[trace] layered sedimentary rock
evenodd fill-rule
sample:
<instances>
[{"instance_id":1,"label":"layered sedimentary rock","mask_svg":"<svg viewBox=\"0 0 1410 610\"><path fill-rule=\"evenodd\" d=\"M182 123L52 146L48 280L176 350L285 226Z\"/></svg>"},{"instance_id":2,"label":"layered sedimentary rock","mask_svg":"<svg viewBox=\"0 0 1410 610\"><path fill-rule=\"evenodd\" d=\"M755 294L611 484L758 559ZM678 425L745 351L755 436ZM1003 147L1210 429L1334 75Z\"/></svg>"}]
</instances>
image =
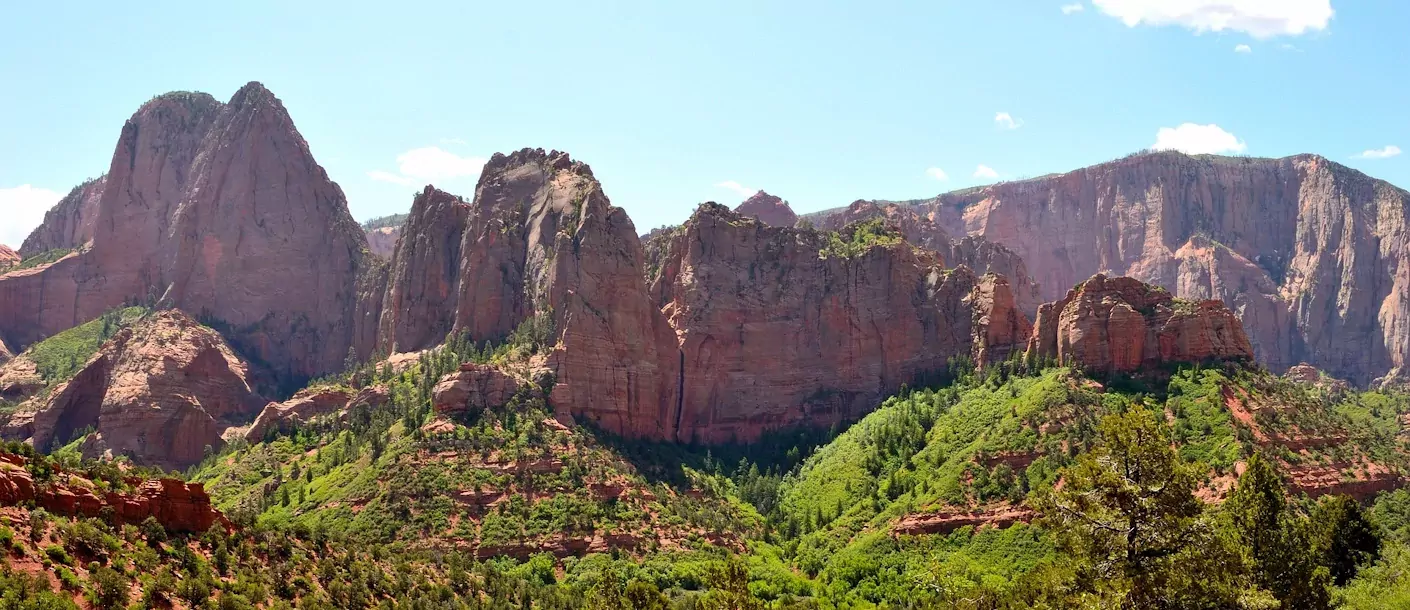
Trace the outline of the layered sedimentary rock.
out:
<instances>
[{"instance_id":1,"label":"layered sedimentary rock","mask_svg":"<svg viewBox=\"0 0 1410 610\"><path fill-rule=\"evenodd\" d=\"M682 229L653 242L651 294L676 331L680 345L680 402L670 423L674 440L712 443L755 440L764 430L799 425L822 426L857 418L902 385L944 369L952 356L970 356L978 316L971 297L978 279L967 269L946 271L931 254L900 241L861 247L854 254L828 253L828 235L814 230L770 227L715 204L703 204Z\"/></svg>"},{"instance_id":2,"label":"layered sedimentary rock","mask_svg":"<svg viewBox=\"0 0 1410 610\"><path fill-rule=\"evenodd\" d=\"M755 219L769 226L782 227L792 227L797 223L798 217L786 201L760 190L737 206L734 211L742 216Z\"/></svg>"},{"instance_id":3,"label":"layered sedimentary rock","mask_svg":"<svg viewBox=\"0 0 1410 610\"><path fill-rule=\"evenodd\" d=\"M0 273L6 268L12 266L21 262L22 258L20 254L7 246L0 244Z\"/></svg>"},{"instance_id":4,"label":"layered sedimentary rock","mask_svg":"<svg viewBox=\"0 0 1410 610\"><path fill-rule=\"evenodd\" d=\"M105 186L106 176L95 179L86 181L73 189L51 209L46 212L43 223L26 238L19 251L22 256L32 256L52 250L80 248L94 237L100 201Z\"/></svg>"},{"instance_id":5,"label":"layered sedimentary rock","mask_svg":"<svg viewBox=\"0 0 1410 610\"><path fill-rule=\"evenodd\" d=\"M224 104L203 93L176 93L160 96L143 105L124 127L105 179L86 188L99 190L89 246L54 263L0 276L0 338L17 349L88 320L126 302L161 302L221 323L233 340L289 377L298 378L336 369L344 361L356 333L357 282L365 271L365 237L348 214L343 196L313 159L279 100L257 83L249 83ZM69 241L82 237L87 215L81 214ZM67 224L55 222L56 233L65 233ZM93 192L79 198L91 203Z\"/></svg>"},{"instance_id":6,"label":"layered sedimentary rock","mask_svg":"<svg viewBox=\"0 0 1410 610\"><path fill-rule=\"evenodd\" d=\"M1008 279L1019 309L1031 318L1042 301L1039 288L1029 274L1022 258L1012 250L981 237L964 235L956 239L932 218L932 213L926 209L892 203L857 200L845 208L813 216L821 229L838 230L850 224L880 218L897 228L909 243L934 251L948 267L967 266L977 274L996 273Z\"/></svg>"},{"instance_id":7,"label":"layered sedimentary rock","mask_svg":"<svg viewBox=\"0 0 1410 610\"><path fill-rule=\"evenodd\" d=\"M81 448L86 457L130 456L136 462L167 467L184 467L199 461L208 450L222 447L221 433L230 426L248 422L267 402L253 390L253 375L248 364L239 358L217 332L196 323L188 315L175 310L159 312L117 333L70 379L43 396L26 401L0 430L4 437L26 440L41 450L72 440L80 430L93 429Z\"/></svg>"},{"instance_id":8,"label":"layered sedimentary rock","mask_svg":"<svg viewBox=\"0 0 1410 610\"><path fill-rule=\"evenodd\" d=\"M201 533L218 523L229 529L232 523L211 502L202 485L169 478L130 481L136 488L128 492L108 492L101 496L94 493L90 481L80 484L64 483L57 480L37 484L25 468L28 458L0 452L0 505L22 505L31 503L50 512L68 516L107 517L117 524L137 524L154 517L167 531Z\"/></svg>"},{"instance_id":9,"label":"layered sedimentary rock","mask_svg":"<svg viewBox=\"0 0 1410 610\"><path fill-rule=\"evenodd\" d=\"M1134 156L1056 176L1000 184L941 196L918 206L954 235L980 235L1018 252L1048 299L1060 298L1064 290L1096 272L1129 276L1164 287L1181 298L1223 300L1242 319L1261 362L1277 372L1303 361L1361 386L1382 375L1390 379L1403 376L1410 353L1410 193L1313 154L1269 160L1161 153Z\"/></svg>"},{"instance_id":10,"label":"layered sedimentary rock","mask_svg":"<svg viewBox=\"0 0 1410 610\"><path fill-rule=\"evenodd\" d=\"M1098 274L1081 283L1060 300L1040 307L1028 350L1031 356L1055 359L1059 365L1079 365L1086 370L1102 372L1129 372L1157 367L1163 364L1231 360L1253 360L1253 349L1237 318L1220 300L1193 302L1175 299L1168 291L1128 277L1111 278Z\"/></svg>"}]
</instances>

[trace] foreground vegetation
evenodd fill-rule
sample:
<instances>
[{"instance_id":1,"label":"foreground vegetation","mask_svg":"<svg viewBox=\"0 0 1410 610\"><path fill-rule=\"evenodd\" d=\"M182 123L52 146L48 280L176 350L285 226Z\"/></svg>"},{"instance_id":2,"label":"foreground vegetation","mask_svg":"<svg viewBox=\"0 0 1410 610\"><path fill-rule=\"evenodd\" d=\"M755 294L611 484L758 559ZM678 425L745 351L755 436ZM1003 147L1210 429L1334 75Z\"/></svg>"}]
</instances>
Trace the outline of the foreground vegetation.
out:
<instances>
[{"instance_id":1,"label":"foreground vegetation","mask_svg":"<svg viewBox=\"0 0 1410 610\"><path fill-rule=\"evenodd\" d=\"M430 406L433 385L465 360L514 369L535 355L553 331L546 318L532 320L500 345L453 340L404 369L351 363L349 373L317 384L387 387L390 402L313 422L252 445L239 440L190 471L239 527L192 534L167 533L156 523L117 526L104 519L73 519L15 506L0 514L8 567L0 575L0 608L69 607L79 597L96 607L443 608L1400 608L1410 599L1410 492L1375 493L1402 480L1409 463L1400 421L1410 406L1403 394L1346 392L1297 386L1250 368L1192 366L1150 377L1093 380L1074 370L1003 363L980 372L957 362L941 386L903 391L841 432L783 432L752 446L701 448L628 441L556 419L543 398L553 379L535 379L505 407L472 413L436 413ZM31 462L38 481L46 463L82 470L105 485L125 485L115 465L87 465L63 453Z\"/></svg>"}]
</instances>

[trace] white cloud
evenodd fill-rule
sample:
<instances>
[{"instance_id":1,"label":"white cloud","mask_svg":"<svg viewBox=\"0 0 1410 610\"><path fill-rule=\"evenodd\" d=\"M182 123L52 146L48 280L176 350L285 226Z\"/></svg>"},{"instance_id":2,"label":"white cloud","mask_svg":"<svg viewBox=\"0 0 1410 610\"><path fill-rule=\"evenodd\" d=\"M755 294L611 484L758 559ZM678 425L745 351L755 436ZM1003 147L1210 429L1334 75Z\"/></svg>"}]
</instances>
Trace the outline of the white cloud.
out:
<instances>
[{"instance_id":1,"label":"white cloud","mask_svg":"<svg viewBox=\"0 0 1410 610\"><path fill-rule=\"evenodd\" d=\"M45 212L54 206L62 197L61 193L25 184L17 187L0 189L0 216L4 216L5 222L0 223L0 243L17 249L32 230L42 223Z\"/></svg>"},{"instance_id":2,"label":"white cloud","mask_svg":"<svg viewBox=\"0 0 1410 610\"><path fill-rule=\"evenodd\" d=\"M1015 119L1007 112L997 112L994 119L997 126L1003 129L1013 130L1017 129L1023 125L1022 120Z\"/></svg>"},{"instance_id":3,"label":"white cloud","mask_svg":"<svg viewBox=\"0 0 1410 610\"><path fill-rule=\"evenodd\" d=\"M1250 46L1246 44L1239 44L1233 49L1237 53L1251 53L1252 50Z\"/></svg>"},{"instance_id":4,"label":"white cloud","mask_svg":"<svg viewBox=\"0 0 1410 610\"><path fill-rule=\"evenodd\" d=\"M367 173L369 178L378 181L387 182L404 186L415 186L415 181L409 178L392 173L380 170L374 170Z\"/></svg>"},{"instance_id":5,"label":"white cloud","mask_svg":"<svg viewBox=\"0 0 1410 610\"><path fill-rule=\"evenodd\" d=\"M753 189L742 185L736 181L730 180L717 183L713 186L730 190L738 194L742 197L747 198L752 196L757 193L757 189Z\"/></svg>"},{"instance_id":6,"label":"white cloud","mask_svg":"<svg viewBox=\"0 0 1410 610\"><path fill-rule=\"evenodd\" d=\"M973 174L973 178L994 179L998 178L998 173L993 169L980 163Z\"/></svg>"},{"instance_id":7,"label":"white cloud","mask_svg":"<svg viewBox=\"0 0 1410 610\"><path fill-rule=\"evenodd\" d=\"M1231 30L1246 33L1260 39L1283 35L1299 35L1312 31L1325 29L1334 14L1330 0L1093 0L1093 4L1103 13L1121 20L1130 28L1143 24L1153 26L1178 25L1198 32Z\"/></svg>"},{"instance_id":8,"label":"white cloud","mask_svg":"<svg viewBox=\"0 0 1410 610\"><path fill-rule=\"evenodd\" d=\"M1401 154L1402 150L1398 146L1392 145L1388 145L1383 148L1367 150L1355 156L1356 158L1369 159L1381 159L1393 157Z\"/></svg>"},{"instance_id":9,"label":"white cloud","mask_svg":"<svg viewBox=\"0 0 1410 610\"><path fill-rule=\"evenodd\" d=\"M1162 128L1158 130L1156 142L1151 147L1157 150L1174 150L1190 154L1243 153L1247 147L1245 143L1215 124L1203 125L1185 123L1175 128Z\"/></svg>"},{"instance_id":10,"label":"white cloud","mask_svg":"<svg viewBox=\"0 0 1410 610\"><path fill-rule=\"evenodd\" d=\"M445 182L478 176L487 159L480 157L463 157L435 146L410 149L397 157L398 172L394 173L381 170L368 171L369 178L379 181L388 182L405 186L414 186L431 182Z\"/></svg>"},{"instance_id":11,"label":"white cloud","mask_svg":"<svg viewBox=\"0 0 1410 610\"><path fill-rule=\"evenodd\" d=\"M1080 12L1084 10L1084 5L1079 2L1071 4L1063 5L1060 10L1064 15L1068 15Z\"/></svg>"},{"instance_id":12,"label":"white cloud","mask_svg":"<svg viewBox=\"0 0 1410 610\"><path fill-rule=\"evenodd\" d=\"M397 159L400 172L405 176L430 180L453 179L478 175L487 159L480 157L463 157L433 146L414 149L399 155Z\"/></svg>"},{"instance_id":13,"label":"white cloud","mask_svg":"<svg viewBox=\"0 0 1410 610\"><path fill-rule=\"evenodd\" d=\"M925 170L925 174L939 181L948 181L948 175L940 168L936 167L932 167Z\"/></svg>"}]
</instances>

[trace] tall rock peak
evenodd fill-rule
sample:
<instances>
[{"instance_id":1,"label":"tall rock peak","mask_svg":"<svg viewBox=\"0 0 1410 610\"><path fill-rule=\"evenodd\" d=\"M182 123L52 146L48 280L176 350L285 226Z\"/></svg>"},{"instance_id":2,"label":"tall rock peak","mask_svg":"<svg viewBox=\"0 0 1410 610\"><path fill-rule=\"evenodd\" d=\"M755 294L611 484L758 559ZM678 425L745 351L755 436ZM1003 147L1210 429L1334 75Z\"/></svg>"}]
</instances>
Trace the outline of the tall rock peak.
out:
<instances>
[{"instance_id":1,"label":"tall rock peak","mask_svg":"<svg viewBox=\"0 0 1410 610\"><path fill-rule=\"evenodd\" d=\"M736 207L735 211L744 216L754 218L770 226L793 227L797 222L798 218L787 202L762 190L760 190Z\"/></svg>"}]
</instances>

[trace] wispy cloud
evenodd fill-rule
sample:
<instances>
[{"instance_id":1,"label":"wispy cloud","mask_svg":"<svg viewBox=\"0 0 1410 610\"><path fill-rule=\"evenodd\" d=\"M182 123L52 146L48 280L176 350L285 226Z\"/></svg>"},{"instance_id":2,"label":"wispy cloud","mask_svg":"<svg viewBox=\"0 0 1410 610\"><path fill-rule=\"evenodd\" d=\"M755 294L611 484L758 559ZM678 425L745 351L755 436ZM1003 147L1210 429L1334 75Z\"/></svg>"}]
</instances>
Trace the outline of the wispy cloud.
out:
<instances>
[{"instance_id":1,"label":"wispy cloud","mask_svg":"<svg viewBox=\"0 0 1410 610\"><path fill-rule=\"evenodd\" d=\"M1392 145L1388 145L1380 149L1373 149L1367 150L1355 156L1355 158L1370 159L1384 159L1400 155L1402 151L1398 146Z\"/></svg>"},{"instance_id":2,"label":"wispy cloud","mask_svg":"<svg viewBox=\"0 0 1410 610\"><path fill-rule=\"evenodd\" d=\"M747 198L752 196L759 191L742 185L738 181L728 180L717 183L713 186L726 189L733 191L742 197Z\"/></svg>"},{"instance_id":3,"label":"wispy cloud","mask_svg":"<svg viewBox=\"0 0 1410 610\"><path fill-rule=\"evenodd\" d=\"M936 167L932 167L925 170L925 174L939 181L947 181L949 178L947 174L940 168Z\"/></svg>"},{"instance_id":4,"label":"wispy cloud","mask_svg":"<svg viewBox=\"0 0 1410 610\"><path fill-rule=\"evenodd\" d=\"M1002 129L1012 130L1017 129L1023 125L1022 120L1016 119L1007 112L997 112L993 120L997 126Z\"/></svg>"},{"instance_id":5,"label":"wispy cloud","mask_svg":"<svg viewBox=\"0 0 1410 610\"><path fill-rule=\"evenodd\" d=\"M1247 147L1244 142L1215 124L1202 125L1191 123L1184 123L1175 128L1160 128L1157 133L1156 141L1151 147L1157 150L1174 150L1190 154L1243 153Z\"/></svg>"},{"instance_id":6,"label":"wispy cloud","mask_svg":"<svg viewBox=\"0 0 1410 610\"><path fill-rule=\"evenodd\" d=\"M993 169L980 163L973 174L973 177L985 179L998 179L998 173Z\"/></svg>"},{"instance_id":7,"label":"wispy cloud","mask_svg":"<svg viewBox=\"0 0 1410 610\"><path fill-rule=\"evenodd\" d=\"M381 170L374 170L367 173L368 177L376 181L386 182L406 186L415 186L415 181L409 178L393 173Z\"/></svg>"},{"instance_id":8,"label":"wispy cloud","mask_svg":"<svg viewBox=\"0 0 1410 610\"><path fill-rule=\"evenodd\" d=\"M42 223L45 212L58 202L62 195L49 189L34 187L28 183L14 188L0 188L0 214L4 215L6 222L0 224L0 244L18 248L31 231Z\"/></svg>"},{"instance_id":9,"label":"wispy cloud","mask_svg":"<svg viewBox=\"0 0 1410 610\"><path fill-rule=\"evenodd\" d=\"M1237 53L1251 53L1252 49L1249 45L1245 44L1240 44L1235 46L1234 51Z\"/></svg>"},{"instance_id":10,"label":"wispy cloud","mask_svg":"<svg viewBox=\"0 0 1410 610\"><path fill-rule=\"evenodd\" d=\"M1198 32L1221 32L1225 30L1243 32L1260 39L1284 35L1294 36L1326 29L1334 14L1329 0L1093 0L1093 5L1103 13L1119 19L1129 27L1144 25L1157 26L1176 25Z\"/></svg>"},{"instance_id":11,"label":"wispy cloud","mask_svg":"<svg viewBox=\"0 0 1410 610\"><path fill-rule=\"evenodd\" d=\"M482 157L461 156L434 146L409 150L397 156L398 171L394 173L383 170L368 171L368 175L370 179L406 186L413 186L430 182L449 182L478 176L487 159Z\"/></svg>"},{"instance_id":12,"label":"wispy cloud","mask_svg":"<svg viewBox=\"0 0 1410 610\"><path fill-rule=\"evenodd\" d=\"M455 145L464 146L469 144L466 140L459 138L444 138L440 140L440 143L448 145Z\"/></svg>"},{"instance_id":13,"label":"wispy cloud","mask_svg":"<svg viewBox=\"0 0 1410 610\"><path fill-rule=\"evenodd\" d=\"M1065 15L1069 15L1083 11L1085 7L1081 2L1063 5L1060 10Z\"/></svg>"}]
</instances>

